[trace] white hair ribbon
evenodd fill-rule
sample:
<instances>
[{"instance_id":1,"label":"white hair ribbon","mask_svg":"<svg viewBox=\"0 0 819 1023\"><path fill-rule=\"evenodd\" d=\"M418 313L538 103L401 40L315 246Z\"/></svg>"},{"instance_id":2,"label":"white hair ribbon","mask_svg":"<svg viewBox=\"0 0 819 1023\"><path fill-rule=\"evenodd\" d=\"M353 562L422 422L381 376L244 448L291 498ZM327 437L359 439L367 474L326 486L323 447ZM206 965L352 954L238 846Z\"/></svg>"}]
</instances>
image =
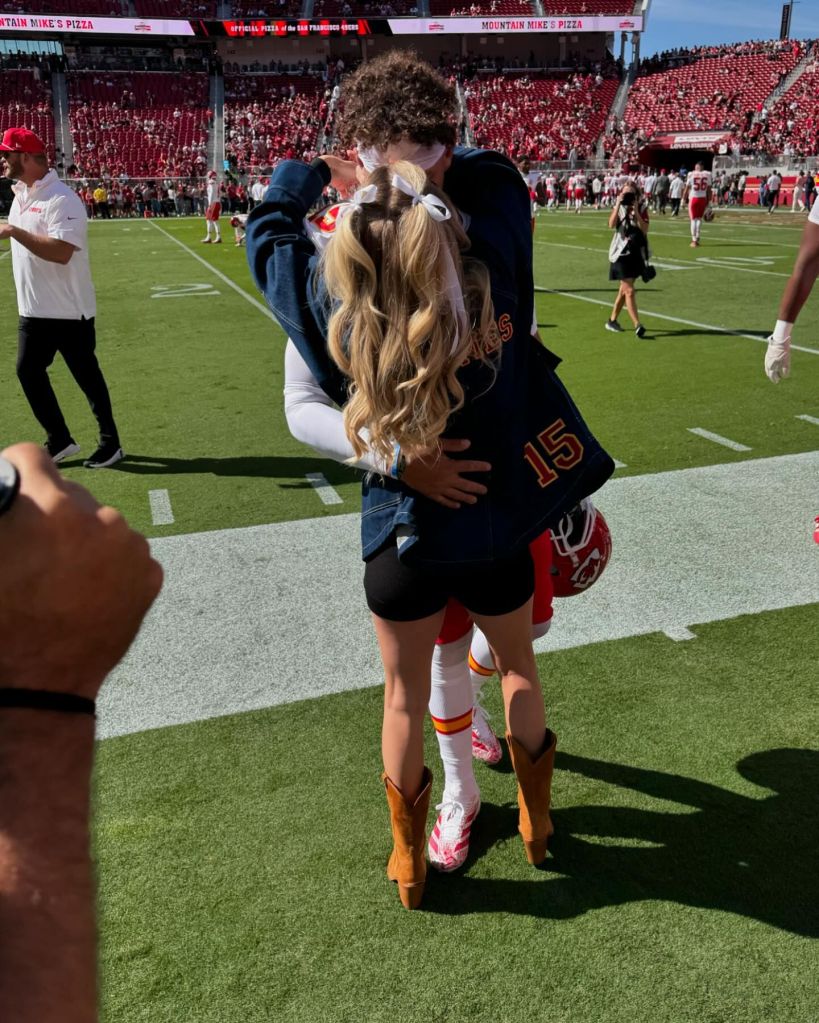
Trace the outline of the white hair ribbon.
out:
<instances>
[{"instance_id":1,"label":"white hair ribbon","mask_svg":"<svg viewBox=\"0 0 819 1023\"><path fill-rule=\"evenodd\" d=\"M451 218L451 211L444 201L431 194L421 194L399 174L394 174L391 180L392 186L412 198L412 205L422 205L433 220L440 222Z\"/></svg>"},{"instance_id":2,"label":"white hair ribbon","mask_svg":"<svg viewBox=\"0 0 819 1023\"><path fill-rule=\"evenodd\" d=\"M362 164L370 173L378 167L403 160L413 163L425 170L429 169L439 161L446 151L446 146L441 143L434 143L428 146L405 140L390 145L383 149L375 147L366 147L361 144L357 144L357 152Z\"/></svg>"},{"instance_id":3,"label":"white hair ribbon","mask_svg":"<svg viewBox=\"0 0 819 1023\"><path fill-rule=\"evenodd\" d=\"M350 199L339 207L338 213L336 219L336 223L355 212L360 210L365 205L377 202L377 186L374 184L369 184L356 190Z\"/></svg>"}]
</instances>

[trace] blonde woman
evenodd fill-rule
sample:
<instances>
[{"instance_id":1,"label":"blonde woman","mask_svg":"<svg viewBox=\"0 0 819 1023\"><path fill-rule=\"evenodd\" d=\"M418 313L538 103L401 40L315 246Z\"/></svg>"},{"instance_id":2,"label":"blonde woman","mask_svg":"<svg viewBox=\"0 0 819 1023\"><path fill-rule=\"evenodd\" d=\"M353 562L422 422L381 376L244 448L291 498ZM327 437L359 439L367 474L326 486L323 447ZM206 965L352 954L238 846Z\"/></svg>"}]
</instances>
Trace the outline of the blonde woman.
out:
<instances>
[{"instance_id":1,"label":"blonde woman","mask_svg":"<svg viewBox=\"0 0 819 1023\"><path fill-rule=\"evenodd\" d=\"M339 217L333 242L319 260L304 231L303 218L332 177L333 158L321 158L311 167L288 162L278 167L264 203L248 218L248 259L259 286L326 393L343 406L347 436L357 459L367 450L380 457L385 472L368 476L363 487L362 539L366 597L374 619L386 680L382 749L394 844L387 871L407 909L421 902L426 870L424 854L431 776L424 763L423 722L429 697L431 656L449 598L459 599L488 637L501 676L510 750L519 785L520 830L530 862L542 862L552 827L548 809L556 738L547 727L531 642L532 563L527 544L581 494L597 488L612 469L553 373L553 361L532 337L531 261L516 259L503 237L529 235L529 198L518 173L511 202L501 206L491 227L496 242L481 249L488 266L463 255L468 242L459 217L419 165L384 159ZM433 452L446 436L470 438L474 455L492 463L494 483L485 499L454 511L416 496L400 482L406 462ZM555 469L533 444L540 437L551 451Z\"/></svg>"}]
</instances>

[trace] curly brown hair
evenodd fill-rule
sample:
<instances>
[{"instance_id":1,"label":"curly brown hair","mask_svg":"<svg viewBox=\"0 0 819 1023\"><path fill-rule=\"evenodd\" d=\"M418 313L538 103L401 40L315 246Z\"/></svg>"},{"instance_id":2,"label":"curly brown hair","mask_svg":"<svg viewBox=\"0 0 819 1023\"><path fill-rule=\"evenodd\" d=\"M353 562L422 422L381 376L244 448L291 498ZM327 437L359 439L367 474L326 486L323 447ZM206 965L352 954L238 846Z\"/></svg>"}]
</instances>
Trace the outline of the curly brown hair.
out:
<instances>
[{"instance_id":1,"label":"curly brown hair","mask_svg":"<svg viewBox=\"0 0 819 1023\"><path fill-rule=\"evenodd\" d=\"M343 96L344 111L340 120L339 133L342 143L347 146L357 142L369 147L384 148L404 138L422 145L437 143L452 145L456 142L457 101L455 89L413 50L392 50L364 64L344 83Z\"/></svg>"}]
</instances>

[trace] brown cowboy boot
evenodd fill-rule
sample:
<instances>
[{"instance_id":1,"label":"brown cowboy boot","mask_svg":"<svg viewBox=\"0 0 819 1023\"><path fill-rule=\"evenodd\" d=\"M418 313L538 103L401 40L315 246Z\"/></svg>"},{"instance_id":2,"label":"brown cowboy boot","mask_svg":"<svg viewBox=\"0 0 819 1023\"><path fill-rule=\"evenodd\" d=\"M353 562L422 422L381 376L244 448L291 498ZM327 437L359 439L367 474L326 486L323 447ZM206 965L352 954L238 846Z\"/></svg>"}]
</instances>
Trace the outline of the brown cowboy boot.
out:
<instances>
[{"instance_id":1,"label":"brown cowboy boot","mask_svg":"<svg viewBox=\"0 0 819 1023\"><path fill-rule=\"evenodd\" d=\"M406 909L416 909L420 904L423 896L427 865L425 860L427 816L431 792L432 773L425 766L421 791L413 803L409 803L402 793L386 775L382 774L389 806L394 844L387 868L387 875L390 880L397 882L401 901Z\"/></svg>"},{"instance_id":2,"label":"brown cowboy boot","mask_svg":"<svg viewBox=\"0 0 819 1023\"><path fill-rule=\"evenodd\" d=\"M506 737L514 770L518 781L519 831L523 840L528 861L534 865L540 864L546 857L548 839L554 831L550 816L551 784L556 746L556 737L554 733L546 729L543 750L534 762L524 748L508 732Z\"/></svg>"}]
</instances>

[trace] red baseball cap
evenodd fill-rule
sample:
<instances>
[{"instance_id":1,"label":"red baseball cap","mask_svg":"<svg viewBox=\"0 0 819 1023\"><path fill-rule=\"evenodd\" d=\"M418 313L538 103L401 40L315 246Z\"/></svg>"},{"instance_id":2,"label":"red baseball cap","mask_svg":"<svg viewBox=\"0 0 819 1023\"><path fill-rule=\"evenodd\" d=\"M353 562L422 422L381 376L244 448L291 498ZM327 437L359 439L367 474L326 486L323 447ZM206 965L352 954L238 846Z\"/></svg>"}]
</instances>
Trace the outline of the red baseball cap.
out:
<instances>
[{"instance_id":1,"label":"red baseball cap","mask_svg":"<svg viewBox=\"0 0 819 1023\"><path fill-rule=\"evenodd\" d=\"M25 153L35 155L45 155L46 151L45 145L39 137L29 129L20 127L21 128L11 128L6 130L0 143L0 151Z\"/></svg>"}]
</instances>

